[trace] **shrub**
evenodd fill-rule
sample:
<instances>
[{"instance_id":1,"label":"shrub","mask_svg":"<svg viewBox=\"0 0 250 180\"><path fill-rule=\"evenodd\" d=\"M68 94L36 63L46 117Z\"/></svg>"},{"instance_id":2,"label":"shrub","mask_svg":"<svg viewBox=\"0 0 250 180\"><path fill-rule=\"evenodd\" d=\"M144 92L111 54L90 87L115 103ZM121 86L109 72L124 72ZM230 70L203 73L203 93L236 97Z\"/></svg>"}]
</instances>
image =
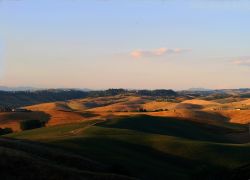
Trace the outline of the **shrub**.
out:
<instances>
[{"instance_id":1,"label":"shrub","mask_svg":"<svg viewBox=\"0 0 250 180\"><path fill-rule=\"evenodd\" d=\"M20 126L21 130L28 130L32 129L39 128L43 127L45 124L45 123L38 120L24 120L20 122Z\"/></svg>"},{"instance_id":2,"label":"shrub","mask_svg":"<svg viewBox=\"0 0 250 180\"><path fill-rule=\"evenodd\" d=\"M8 134L13 132L14 131L10 128L0 128L0 135L3 135Z\"/></svg>"},{"instance_id":3,"label":"shrub","mask_svg":"<svg viewBox=\"0 0 250 180\"><path fill-rule=\"evenodd\" d=\"M147 112L147 110L142 108L141 108L137 111L140 112Z\"/></svg>"}]
</instances>

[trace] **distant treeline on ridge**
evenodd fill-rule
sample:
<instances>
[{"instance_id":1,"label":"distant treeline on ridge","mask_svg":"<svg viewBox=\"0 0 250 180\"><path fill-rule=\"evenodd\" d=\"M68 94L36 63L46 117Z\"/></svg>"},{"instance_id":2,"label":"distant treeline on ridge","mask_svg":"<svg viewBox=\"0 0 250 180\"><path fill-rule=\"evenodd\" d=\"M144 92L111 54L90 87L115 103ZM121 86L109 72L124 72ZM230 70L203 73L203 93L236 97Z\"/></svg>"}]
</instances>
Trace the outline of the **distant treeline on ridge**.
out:
<instances>
[{"instance_id":1,"label":"distant treeline on ridge","mask_svg":"<svg viewBox=\"0 0 250 180\"><path fill-rule=\"evenodd\" d=\"M129 95L152 96L176 96L177 94L175 91L171 90L159 89L161 90L136 90L116 89L112 89L96 91L85 91L70 89L48 89L48 90L26 91L0 91L0 107L5 107L13 108L25 106L42 103L48 102L59 101L63 101L88 97L114 96L117 95Z\"/></svg>"}]
</instances>

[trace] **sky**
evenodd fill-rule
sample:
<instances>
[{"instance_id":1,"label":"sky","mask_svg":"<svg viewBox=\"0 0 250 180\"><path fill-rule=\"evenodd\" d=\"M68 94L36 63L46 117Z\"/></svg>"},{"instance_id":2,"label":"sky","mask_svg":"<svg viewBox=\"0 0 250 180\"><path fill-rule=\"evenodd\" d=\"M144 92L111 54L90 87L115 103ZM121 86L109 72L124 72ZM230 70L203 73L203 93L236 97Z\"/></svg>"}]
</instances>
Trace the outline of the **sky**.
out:
<instances>
[{"instance_id":1,"label":"sky","mask_svg":"<svg viewBox=\"0 0 250 180\"><path fill-rule=\"evenodd\" d=\"M250 87L249 76L250 78L250 1L246 0L127 0L121 1L113 0L0 0L0 85L7 86L29 86L51 88L84 88L99 89L114 88L155 89L162 88L166 89L209 88L217 89L226 88L245 88Z\"/></svg>"}]
</instances>

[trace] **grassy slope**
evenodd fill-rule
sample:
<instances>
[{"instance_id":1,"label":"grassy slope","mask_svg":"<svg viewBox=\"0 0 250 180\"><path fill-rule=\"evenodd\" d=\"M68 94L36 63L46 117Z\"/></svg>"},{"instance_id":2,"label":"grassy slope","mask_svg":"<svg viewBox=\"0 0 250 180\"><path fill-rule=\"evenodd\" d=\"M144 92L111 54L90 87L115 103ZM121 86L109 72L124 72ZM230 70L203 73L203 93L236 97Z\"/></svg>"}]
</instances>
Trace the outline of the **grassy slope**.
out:
<instances>
[{"instance_id":1,"label":"grassy slope","mask_svg":"<svg viewBox=\"0 0 250 180\"><path fill-rule=\"evenodd\" d=\"M46 122L50 119L50 115L44 112L40 111L36 111L32 112L1 112L0 115L0 127L3 128L10 128L14 131L19 131L20 129L20 121L23 120L32 120L34 119L39 120L45 122Z\"/></svg>"},{"instance_id":2,"label":"grassy slope","mask_svg":"<svg viewBox=\"0 0 250 180\"><path fill-rule=\"evenodd\" d=\"M145 116L138 116L134 117L127 117L110 120L96 124L96 122L90 121L83 123L50 127L9 135L10 137L33 140L48 143L85 157L85 156L116 167L114 171L124 174L138 177L144 179L167 179L165 178L184 179L194 176L198 178L198 174L213 176L216 171L223 172L243 165L249 163L250 150L250 144L234 144L224 136L229 131L235 131L234 126L226 127L205 126L196 123L183 121L171 118L165 118ZM239 127L237 126L237 132Z\"/></svg>"},{"instance_id":3,"label":"grassy slope","mask_svg":"<svg viewBox=\"0 0 250 180\"><path fill-rule=\"evenodd\" d=\"M113 173L105 172L106 169L98 169L98 165L102 167L102 166L93 162L94 164L88 163L89 166L94 166L97 168L90 168L86 167L86 160L78 159L72 155L66 155L64 154L60 156L57 155L58 158L66 158L62 161L53 159L52 160L46 157L42 157L49 152L43 151L43 155L37 155L37 148L35 153L31 150L29 145L24 147L29 148L28 153L22 150L18 150L19 146L17 148L15 144L9 143L13 145L11 148L0 146L0 157L1 155L0 164L0 168L1 180L8 180L12 179L25 180L33 179L42 180L54 180L63 179L72 180L76 179L87 180L99 179L110 180L122 179L126 180L131 178L114 174ZM52 149L51 155L55 156L55 153L58 153L56 149ZM44 146L38 148L45 150ZM66 159L68 164L64 165ZM84 165L81 168L80 165ZM2 138L1 141L2 144Z\"/></svg>"},{"instance_id":4,"label":"grassy slope","mask_svg":"<svg viewBox=\"0 0 250 180\"><path fill-rule=\"evenodd\" d=\"M20 140L9 138L5 138L1 137L0 140L0 167L1 179L26 179L46 179L50 180L67 179L82 179L86 180L91 179L105 179L109 180L124 179L134 179L127 176L116 175L117 173L112 166L97 162L83 156L80 156L52 145L31 141L24 140ZM75 127L57 127L58 133L58 135L68 132ZM88 126L90 124L86 123L80 125L84 126ZM63 128L62 131L58 129Z\"/></svg>"}]
</instances>

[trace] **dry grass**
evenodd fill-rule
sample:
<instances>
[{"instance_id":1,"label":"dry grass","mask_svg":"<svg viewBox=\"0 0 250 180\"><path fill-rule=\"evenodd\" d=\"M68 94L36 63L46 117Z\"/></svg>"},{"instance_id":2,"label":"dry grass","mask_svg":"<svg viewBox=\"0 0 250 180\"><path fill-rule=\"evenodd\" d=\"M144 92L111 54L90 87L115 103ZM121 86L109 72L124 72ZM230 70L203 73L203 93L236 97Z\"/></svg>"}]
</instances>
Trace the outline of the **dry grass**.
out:
<instances>
[{"instance_id":1,"label":"dry grass","mask_svg":"<svg viewBox=\"0 0 250 180\"><path fill-rule=\"evenodd\" d=\"M47 118L48 120L47 126L52 126L60 124L66 124L80 122L88 120L100 119L103 120L110 118L122 116L132 116L140 114L145 114L153 116L168 117L176 117L188 120L211 124L218 123L228 122L245 124L250 122L250 110L235 110L243 105L245 107L250 105L250 99L240 99L236 102L225 103L221 104L216 102L197 99L187 100L183 99L180 103L175 102L159 101L153 98L132 96L116 96L112 97L106 97L88 98L61 102L45 103L26 107L34 112L28 113L0 113L0 128L10 127L15 131L19 131L19 120L36 119ZM136 112L140 108L148 109L148 112ZM155 112L151 112L161 109L166 111Z\"/></svg>"},{"instance_id":2,"label":"dry grass","mask_svg":"<svg viewBox=\"0 0 250 180\"><path fill-rule=\"evenodd\" d=\"M10 128L14 131L19 131L20 129L20 121L23 120L30 120L34 119L38 120L45 121L49 120L50 116L50 115L43 111L36 111L32 112L10 112L0 113L0 128Z\"/></svg>"}]
</instances>

